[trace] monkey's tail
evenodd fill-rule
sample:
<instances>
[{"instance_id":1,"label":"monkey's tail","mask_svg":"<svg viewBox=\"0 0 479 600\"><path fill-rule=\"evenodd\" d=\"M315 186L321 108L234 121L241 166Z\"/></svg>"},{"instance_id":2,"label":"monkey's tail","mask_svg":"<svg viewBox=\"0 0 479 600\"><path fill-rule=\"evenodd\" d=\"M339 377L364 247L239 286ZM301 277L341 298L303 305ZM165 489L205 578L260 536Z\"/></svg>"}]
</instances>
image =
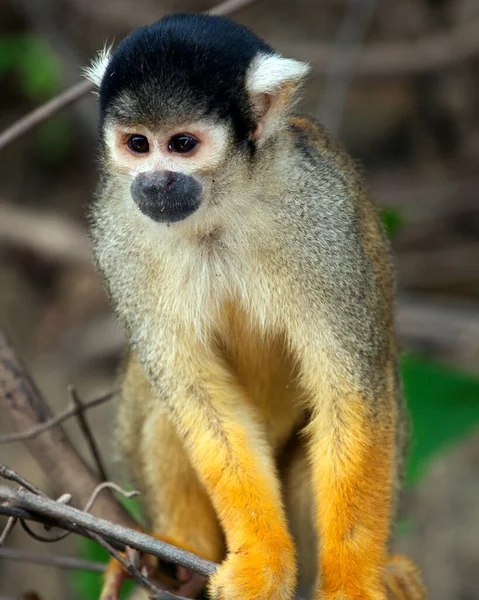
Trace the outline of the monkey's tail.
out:
<instances>
[{"instance_id":1,"label":"monkey's tail","mask_svg":"<svg viewBox=\"0 0 479 600\"><path fill-rule=\"evenodd\" d=\"M427 596L426 588L423 583L420 571L413 561L403 555L397 554L391 556L388 561L385 570L385 581L388 592L388 600L424 600Z\"/></svg>"}]
</instances>

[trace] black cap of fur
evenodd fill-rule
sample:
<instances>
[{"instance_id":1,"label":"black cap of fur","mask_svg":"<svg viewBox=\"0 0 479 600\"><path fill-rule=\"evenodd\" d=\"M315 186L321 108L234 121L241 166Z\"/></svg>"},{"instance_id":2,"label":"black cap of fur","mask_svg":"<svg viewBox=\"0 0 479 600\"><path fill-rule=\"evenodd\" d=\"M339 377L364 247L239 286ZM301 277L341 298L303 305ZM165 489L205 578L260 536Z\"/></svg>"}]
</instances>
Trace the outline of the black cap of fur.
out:
<instances>
[{"instance_id":1,"label":"black cap of fur","mask_svg":"<svg viewBox=\"0 0 479 600\"><path fill-rule=\"evenodd\" d=\"M134 31L115 49L102 80L100 91L100 100L102 120L107 114L127 124L132 123L159 124L163 121L179 123L208 115L213 115L231 123L238 141L246 139L254 127L254 118L245 87L245 75L252 60L259 53L273 53L272 49L246 28L224 17L180 14L166 17L157 22Z\"/></svg>"}]
</instances>

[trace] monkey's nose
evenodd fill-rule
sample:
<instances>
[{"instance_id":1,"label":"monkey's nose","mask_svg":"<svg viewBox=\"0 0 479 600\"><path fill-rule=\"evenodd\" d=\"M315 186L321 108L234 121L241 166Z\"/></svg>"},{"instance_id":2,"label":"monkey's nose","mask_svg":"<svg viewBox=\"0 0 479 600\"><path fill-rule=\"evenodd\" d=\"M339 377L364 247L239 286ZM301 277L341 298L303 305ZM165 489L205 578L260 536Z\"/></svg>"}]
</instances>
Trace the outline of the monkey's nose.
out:
<instances>
[{"instance_id":1,"label":"monkey's nose","mask_svg":"<svg viewBox=\"0 0 479 600\"><path fill-rule=\"evenodd\" d=\"M194 177L180 172L164 171L140 173L131 184L131 195L141 212L158 222L174 222L182 220L197 210L201 203L202 187L198 180Z\"/></svg>"},{"instance_id":2,"label":"monkey's nose","mask_svg":"<svg viewBox=\"0 0 479 600\"><path fill-rule=\"evenodd\" d=\"M136 181L136 187L138 192L142 195L145 200L154 201L167 192L172 192L177 181L177 177L175 173L170 171L156 171L152 173L142 173L137 176Z\"/></svg>"}]
</instances>

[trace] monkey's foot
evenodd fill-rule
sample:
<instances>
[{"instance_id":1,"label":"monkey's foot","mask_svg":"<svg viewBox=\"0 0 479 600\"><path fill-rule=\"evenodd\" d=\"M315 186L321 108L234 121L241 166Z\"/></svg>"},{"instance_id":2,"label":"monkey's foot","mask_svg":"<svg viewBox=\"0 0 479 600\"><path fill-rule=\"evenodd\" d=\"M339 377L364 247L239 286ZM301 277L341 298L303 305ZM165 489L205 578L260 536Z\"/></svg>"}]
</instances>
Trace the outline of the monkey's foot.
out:
<instances>
[{"instance_id":1,"label":"monkey's foot","mask_svg":"<svg viewBox=\"0 0 479 600\"><path fill-rule=\"evenodd\" d=\"M385 569L385 582L387 587L389 600L424 600L427 595L426 589L423 584L421 574L414 562L405 556L397 554L390 557Z\"/></svg>"},{"instance_id":2,"label":"monkey's foot","mask_svg":"<svg viewBox=\"0 0 479 600\"><path fill-rule=\"evenodd\" d=\"M180 566L173 566L173 576L171 577L159 571L157 558L144 553L129 549L126 556L142 574L150 579L156 585L162 589L166 589L170 593L188 598L195 598L204 586L207 579L199 575ZM100 598L100 600L118 600L124 581L132 577L116 559L112 559L109 564L105 573L103 586ZM160 539L164 539L157 536Z\"/></svg>"},{"instance_id":3,"label":"monkey's foot","mask_svg":"<svg viewBox=\"0 0 479 600\"><path fill-rule=\"evenodd\" d=\"M270 552L253 551L249 550L230 554L210 580L208 587L210 597L214 600L257 600L261 599L276 600L288 600L293 597L296 580L296 569L293 549L278 554L278 550Z\"/></svg>"}]
</instances>

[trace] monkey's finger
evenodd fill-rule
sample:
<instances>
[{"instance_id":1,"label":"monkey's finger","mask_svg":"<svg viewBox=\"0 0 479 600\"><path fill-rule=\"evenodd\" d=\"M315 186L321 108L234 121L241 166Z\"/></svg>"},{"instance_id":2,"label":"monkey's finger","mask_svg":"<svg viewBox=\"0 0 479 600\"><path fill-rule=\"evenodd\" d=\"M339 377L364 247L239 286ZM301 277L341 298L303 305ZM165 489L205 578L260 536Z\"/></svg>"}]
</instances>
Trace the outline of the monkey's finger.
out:
<instances>
[{"instance_id":1,"label":"monkey's finger","mask_svg":"<svg viewBox=\"0 0 479 600\"><path fill-rule=\"evenodd\" d=\"M201 590L205 587L207 580L206 578L198 574L188 570L182 567L178 567L177 572L177 578L180 583L179 587L174 590L169 591L175 595L176 595L188 598L196 598Z\"/></svg>"}]
</instances>

